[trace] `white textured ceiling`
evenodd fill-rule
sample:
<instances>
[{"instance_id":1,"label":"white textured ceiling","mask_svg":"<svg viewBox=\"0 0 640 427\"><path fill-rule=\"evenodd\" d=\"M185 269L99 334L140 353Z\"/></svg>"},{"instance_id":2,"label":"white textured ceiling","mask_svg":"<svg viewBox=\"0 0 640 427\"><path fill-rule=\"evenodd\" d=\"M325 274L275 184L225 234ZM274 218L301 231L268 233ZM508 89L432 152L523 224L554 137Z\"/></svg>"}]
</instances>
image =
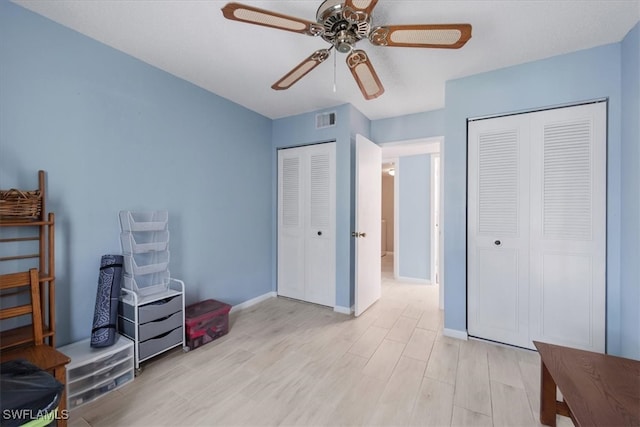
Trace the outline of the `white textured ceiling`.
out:
<instances>
[{"instance_id":1,"label":"white textured ceiling","mask_svg":"<svg viewBox=\"0 0 640 427\"><path fill-rule=\"evenodd\" d=\"M460 50L376 47L363 39L357 47L366 50L386 90L382 97L369 101L364 100L345 64L345 55L337 53L336 74L337 91L333 93L334 75L334 59L330 58L286 91L273 91L270 86L315 50L329 46L323 39L227 20L220 11L227 1L203 0L13 0L17 4L270 118L278 118L350 102L371 120L444 108L444 81L604 44L619 42L640 18L640 0L504 0L500 1L460 0L430 1L380 0L373 13L373 25L393 24L470 23L473 27L472 39ZM245 4L313 21L321 1L305 0L282 1L240 1Z\"/></svg>"}]
</instances>

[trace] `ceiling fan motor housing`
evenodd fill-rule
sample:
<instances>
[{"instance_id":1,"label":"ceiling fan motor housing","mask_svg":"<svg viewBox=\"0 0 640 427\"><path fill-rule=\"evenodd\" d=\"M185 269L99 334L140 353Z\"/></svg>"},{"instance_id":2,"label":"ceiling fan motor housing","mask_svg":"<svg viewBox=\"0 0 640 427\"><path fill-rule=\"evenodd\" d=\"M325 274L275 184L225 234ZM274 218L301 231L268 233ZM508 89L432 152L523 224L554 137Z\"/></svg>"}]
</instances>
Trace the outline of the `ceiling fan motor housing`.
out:
<instances>
[{"instance_id":1,"label":"ceiling fan motor housing","mask_svg":"<svg viewBox=\"0 0 640 427\"><path fill-rule=\"evenodd\" d=\"M324 28L322 38L333 45L339 52L346 53L350 52L358 41L367 37L370 30L370 25L371 19L369 15L361 12L355 11L345 7L344 1L338 0L326 0L319 8L316 15L317 22Z\"/></svg>"}]
</instances>

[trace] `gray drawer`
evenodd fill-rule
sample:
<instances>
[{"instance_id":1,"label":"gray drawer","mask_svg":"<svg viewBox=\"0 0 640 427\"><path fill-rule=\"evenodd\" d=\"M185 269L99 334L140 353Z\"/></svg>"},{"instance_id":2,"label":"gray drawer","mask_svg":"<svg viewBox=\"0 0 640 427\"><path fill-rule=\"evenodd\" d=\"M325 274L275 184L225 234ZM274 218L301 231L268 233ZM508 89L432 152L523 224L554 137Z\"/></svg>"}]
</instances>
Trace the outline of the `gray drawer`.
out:
<instances>
[{"instance_id":1,"label":"gray drawer","mask_svg":"<svg viewBox=\"0 0 640 427\"><path fill-rule=\"evenodd\" d=\"M139 360L143 360L167 349L182 343L183 339L183 326L181 326L169 332L164 335L139 343Z\"/></svg>"},{"instance_id":2,"label":"gray drawer","mask_svg":"<svg viewBox=\"0 0 640 427\"><path fill-rule=\"evenodd\" d=\"M139 341L145 341L151 338L161 335L182 325L182 311L179 311L171 315L171 316L143 324L139 325Z\"/></svg>"},{"instance_id":3,"label":"gray drawer","mask_svg":"<svg viewBox=\"0 0 640 427\"><path fill-rule=\"evenodd\" d=\"M135 326L134 322L119 315L118 320L118 331L122 334L134 340L135 340Z\"/></svg>"},{"instance_id":4,"label":"gray drawer","mask_svg":"<svg viewBox=\"0 0 640 427\"><path fill-rule=\"evenodd\" d=\"M142 324L169 316L177 312L182 310L182 295L178 295L173 297L145 305L139 306L139 323Z\"/></svg>"}]
</instances>

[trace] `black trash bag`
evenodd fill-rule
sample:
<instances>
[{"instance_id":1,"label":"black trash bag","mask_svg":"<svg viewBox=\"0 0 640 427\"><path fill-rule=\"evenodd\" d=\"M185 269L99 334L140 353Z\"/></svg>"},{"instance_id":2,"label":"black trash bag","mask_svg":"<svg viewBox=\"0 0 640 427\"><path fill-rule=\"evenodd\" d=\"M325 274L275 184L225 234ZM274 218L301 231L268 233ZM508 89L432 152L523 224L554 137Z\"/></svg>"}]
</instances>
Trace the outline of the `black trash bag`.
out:
<instances>
[{"instance_id":1,"label":"black trash bag","mask_svg":"<svg viewBox=\"0 0 640 427\"><path fill-rule=\"evenodd\" d=\"M122 279L123 255L104 255L101 259L101 264L97 291L96 302L93 321L93 328L91 333L90 346L98 348L111 346L115 343L117 335L117 317L118 303Z\"/></svg>"},{"instance_id":2,"label":"black trash bag","mask_svg":"<svg viewBox=\"0 0 640 427\"><path fill-rule=\"evenodd\" d=\"M16 359L0 364L0 424L4 427L19 426L36 419L47 416L53 417L53 411L57 410L65 386L58 381L49 373L22 359Z\"/></svg>"}]
</instances>

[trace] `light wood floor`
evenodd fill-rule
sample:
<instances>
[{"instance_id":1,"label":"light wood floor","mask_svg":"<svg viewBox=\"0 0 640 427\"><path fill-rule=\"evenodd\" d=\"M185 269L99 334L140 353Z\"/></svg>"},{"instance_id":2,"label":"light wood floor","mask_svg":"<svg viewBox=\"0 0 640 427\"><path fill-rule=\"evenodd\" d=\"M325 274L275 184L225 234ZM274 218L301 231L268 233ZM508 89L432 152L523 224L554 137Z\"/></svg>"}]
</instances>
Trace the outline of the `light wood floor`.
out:
<instances>
[{"instance_id":1,"label":"light wood floor","mask_svg":"<svg viewBox=\"0 0 640 427\"><path fill-rule=\"evenodd\" d=\"M443 313L438 309L438 290L436 286L408 284L391 280L391 257L383 257L383 298L358 318L336 313L328 308L281 298L273 298L232 315L229 335L188 353L177 349L144 364L142 373L130 384L98 400L71 412L70 426L177 426L272 425L295 426L399 425L456 426L472 425L519 426L538 425L540 360L537 353L478 341L463 341L442 336ZM558 417L559 425L572 425L568 418Z\"/></svg>"}]
</instances>

